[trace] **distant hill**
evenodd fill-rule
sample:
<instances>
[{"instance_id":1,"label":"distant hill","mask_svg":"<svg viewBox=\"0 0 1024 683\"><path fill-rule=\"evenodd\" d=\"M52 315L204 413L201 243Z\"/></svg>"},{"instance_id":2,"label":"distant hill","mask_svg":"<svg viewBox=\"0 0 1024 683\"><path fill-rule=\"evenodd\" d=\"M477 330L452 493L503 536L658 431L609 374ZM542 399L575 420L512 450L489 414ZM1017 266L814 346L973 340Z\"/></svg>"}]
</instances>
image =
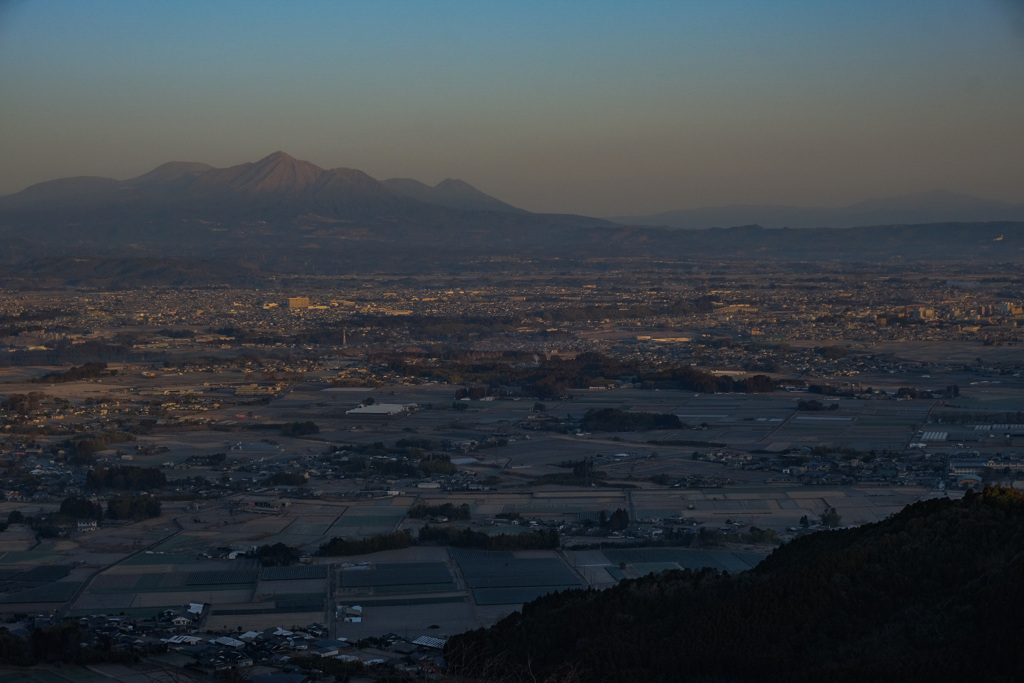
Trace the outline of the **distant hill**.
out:
<instances>
[{"instance_id":1,"label":"distant hill","mask_svg":"<svg viewBox=\"0 0 1024 683\"><path fill-rule=\"evenodd\" d=\"M517 208L482 192L465 182L457 179L446 179L432 187L414 179L397 178L381 181L384 186L400 194L423 202L456 209L527 213L525 210Z\"/></svg>"},{"instance_id":2,"label":"distant hill","mask_svg":"<svg viewBox=\"0 0 1024 683\"><path fill-rule=\"evenodd\" d=\"M1024 494L1009 489L987 489L958 501L938 499L913 504L886 521L853 529L815 533L782 546L752 571L732 576L711 571L670 571L622 583L606 591L574 590L542 597L490 628L452 637L444 652L456 680L490 681L701 682L775 681L795 682L840 681L1016 681L1024 667L1024 518Z\"/></svg>"},{"instance_id":3,"label":"distant hill","mask_svg":"<svg viewBox=\"0 0 1024 683\"><path fill-rule=\"evenodd\" d=\"M194 288L216 286L252 287L266 284L266 274L246 265L219 259L214 261L201 258L187 259L162 257L98 256L88 257L57 256L48 258L37 259L0 269L0 287L8 289L43 289L76 286L99 287L105 289L131 289L141 286Z\"/></svg>"},{"instance_id":4,"label":"distant hill","mask_svg":"<svg viewBox=\"0 0 1024 683\"><path fill-rule=\"evenodd\" d=\"M672 211L653 215L613 217L609 220L628 225L664 226L685 229L699 229L756 224L766 228L844 228L879 225L904 225L934 223L967 222L1024 221L1024 205L983 199L958 193L937 190L930 192L880 199L874 199L838 208L771 205L735 205Z\"/></svg>"},{"instance_id":5,"label":"distant hill","mask_svg":"<svg viewBox=\"0 0 1024 683\"><path fill-rule=\"evenodd\" d=\"M316 276L344 273L415 273L439 270L488 270L498 267L563 267L574 261L637 259L654 265L708 259L742 261L782 260L812 264L827 260L899 267L911 261L974 261L1003 264L1024 262L1024 221L950 222L917 225L889 224L843 229L766 229L757 224L689 231L619 224L586 216L530 213L511 206L460 181L448 179L432 187L411 179L376 180L357 169L326 169L278 151L258 161L220 169L194 162L169 162L128 181L91 177L65 178L38 184L0 199L0 283L63 285L134 286L174 283L246 284L275 273ZM865 204L861 216L878 215L889 208ZM118 264L116 272L101 265L105 261Z\"/></svg>"}]
</instances>

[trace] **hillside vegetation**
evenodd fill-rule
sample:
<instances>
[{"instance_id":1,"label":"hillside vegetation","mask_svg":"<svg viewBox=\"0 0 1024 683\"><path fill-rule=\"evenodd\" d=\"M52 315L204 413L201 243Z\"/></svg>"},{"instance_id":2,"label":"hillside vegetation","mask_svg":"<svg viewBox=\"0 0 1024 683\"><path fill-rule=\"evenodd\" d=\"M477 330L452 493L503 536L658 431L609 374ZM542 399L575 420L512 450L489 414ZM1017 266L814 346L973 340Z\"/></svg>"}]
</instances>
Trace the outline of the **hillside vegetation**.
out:
<instances>
[{"instance_id":1,"label":"hillside vegetation","mask_svg":"<svg viewBox=\"0 0 1024 683\"><path fill-rule=\"evenodd\" d=\"M917 503L879 524L807 535L778 549L754 570L733 576L712 571L671 571L623 582L607 591L575 590L541 597L490 629L472 631L453 638L446 649L451 677L464 681L794 681L857 681L1016 680L1024 666L1024 494L1008 489L990 488L959 500L939 499Z\"/></svg>"}]
</instances>

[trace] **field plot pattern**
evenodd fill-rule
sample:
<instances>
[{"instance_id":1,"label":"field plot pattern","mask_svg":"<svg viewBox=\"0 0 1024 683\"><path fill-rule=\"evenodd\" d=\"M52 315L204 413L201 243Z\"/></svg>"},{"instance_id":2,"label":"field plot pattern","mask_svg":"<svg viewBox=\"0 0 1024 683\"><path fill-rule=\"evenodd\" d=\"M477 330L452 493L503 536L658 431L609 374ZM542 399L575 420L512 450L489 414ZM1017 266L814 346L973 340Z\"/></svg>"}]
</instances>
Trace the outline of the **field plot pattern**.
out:
<instances>
[{"instance_id":1,"label":"field plot pattern","mask_svg":"<svg viewBox=\"0 0 1024 683\"><path fill-rule=\"evenodd\" d=\"M0 570L0 603L5 604L32 603L49 603L64 602L70 599L81 585L79 581L61 581L74 569L74 565L49 565L44 566L8 568Z\"/></svg>"},{"instance_id":2,"label":"field plot pattern","mask_svg":"<svg viewBox=\"0 0 1024 683\"><path fill-rule=\"evenodd\" d=\"M334 537L365 537L394 531L405 518L408 508L403 505L392 505L389 499L384 504L367 507L350 508L332 525L323 533L327 538Z\"/></svg>"},{"instance_id":3,"label":"field plot pattern","mask_svg":"<svg viewBox=\"0 0 1024 683\"><path fill-rule=\"evenodd\" d=\"M494 605L517 604L528 602L542 595L570 588L584 587L584 583L577 574L560 559L554 556L521 558L510 552L495 552L460 550L453 549L450 554L458 566L477 605Z\"/></svg>"},{"instance_id":4,"label":"field plot pattern","mask_svg":"<svg viewBox=\"0 0 1024 683\"><path fill-rule=\"evenodd\" d=\"M375 594L391 594L440 592L457 590L457 586L446 564L442 562L412 562L408 563L382 563L366 568L341 569L340 574L340 592L358 592L371 591Z\"/></svg>"}]
</instances>

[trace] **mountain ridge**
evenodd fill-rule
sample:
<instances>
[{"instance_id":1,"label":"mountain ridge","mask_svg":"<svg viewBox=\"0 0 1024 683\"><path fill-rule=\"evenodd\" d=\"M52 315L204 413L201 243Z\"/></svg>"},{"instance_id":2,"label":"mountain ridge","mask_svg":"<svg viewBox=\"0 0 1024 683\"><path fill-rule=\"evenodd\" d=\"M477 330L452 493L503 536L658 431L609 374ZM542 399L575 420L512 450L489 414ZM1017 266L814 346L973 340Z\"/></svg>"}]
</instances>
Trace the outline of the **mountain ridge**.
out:
<instances>
[{"instance_id":1,"label":"mountain ridge","mask_svg":"<svg viewBox=\"0 0 1024 683\"><path fill-rule=\"evenodd\" d=\"M419 272L438 268L463 270L471 264L535 260L640 260L654 264L708 259L805 262L840 261L900 266L908 260L1024 263L1024 221L885 224L858 228L773 230L745 222L737 227L690 230L624 225L586 216L531 213L506 204L459 180L447 179L432 187L410 179L376 180L358 169L324 169L277 151L257 161L219 169L197 162L169 162L125 181L86 176L48 181L0 199L0 259L10 280L30 281L46 260L68 256L103 259L244 260L260 273ZM147 268L125 270L144 278ZM248 271L235 278L250 281Z\"/></svg>"},{"instance_id":2,"label":"mountain ridge","mask_svg":"<svg viewBox=\"0 0 1024 683\"><path fill-rule=\"evenodd\" d=\"M342 167L324 169L308 161L299 160L280 150L254 161L218 169L202 162L170 161L146 173L123 181L95 176L81 176L44 181L0 198L0 211L80 209L86 207L96 210L114 206L121 210L146 212L146 205L159 205L161 210L212 211L227 217L271 211L275 216L343 213L349 203L360 221L374 215L409 216L430 207L466 211L483 211L527 215L531 213L485 193L463 180L448 178L432 187L410 177L377 180L360 170ZM578 217L630 226L688 229L720 228L756 224L766 228L844 228L877 225L913 225L929 223L1024 221L1024 204L990 200L943 189L890 197L872 198L840 207L804 207L773 204L712 206L643 215L616 216L605 219ZM430 220L442 220L444 214L436 214Z\"/></svg>"},{"instance_id":3,"label":"mountain ridge","mask_svg":"<svg viewBox=\"0 0 1024 683\"><path fill-rule=\"evenodd\" d=\"M218 168L199 162L169 161L142 175L122 181L92 176L58 179L35 184L19 192L0 197L0 208L23 210L34 208L50 211L87 206L95 210L107 206L146 212L148 206L175 207L179 211L198 210L240 216L257 210L277 214L338 214L350 209L363 218L375 214L409 214L425 211L432 207L525 213L478 190L465 181L449 179L434 187L403 192L373 178L361 170L342 167L324 169L310 162L299 160L282 151L276 151L256 161Z\"/></svg>"}]
</instances>

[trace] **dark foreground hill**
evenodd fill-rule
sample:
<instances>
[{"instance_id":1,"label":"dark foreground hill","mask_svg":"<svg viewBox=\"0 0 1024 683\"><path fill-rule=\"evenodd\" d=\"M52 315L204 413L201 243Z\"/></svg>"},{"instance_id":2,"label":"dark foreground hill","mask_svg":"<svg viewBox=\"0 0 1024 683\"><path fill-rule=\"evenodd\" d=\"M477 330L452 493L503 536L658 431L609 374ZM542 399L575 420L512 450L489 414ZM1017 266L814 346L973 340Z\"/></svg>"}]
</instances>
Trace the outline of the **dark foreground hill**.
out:
<instances>
[{"instance_id":1,"label":"dark foreground hill","mask_svg":"<svg viewBox=\"0 0 1024 683\"><path fill-rule=\"evenodd\" d=\"M454 681L603 681L652 683L656 681L1015 681L1024 668L1024 495L1009 489L987 489L958 501L939 499L914 504L886 521L858 528L813 534L782 546L753 571L734 576L708 571L672 571L622 583L608 591L569 591L540 598L488 630L471 631L450 640L445 652Z\"/></svg>"}]
</instances>

